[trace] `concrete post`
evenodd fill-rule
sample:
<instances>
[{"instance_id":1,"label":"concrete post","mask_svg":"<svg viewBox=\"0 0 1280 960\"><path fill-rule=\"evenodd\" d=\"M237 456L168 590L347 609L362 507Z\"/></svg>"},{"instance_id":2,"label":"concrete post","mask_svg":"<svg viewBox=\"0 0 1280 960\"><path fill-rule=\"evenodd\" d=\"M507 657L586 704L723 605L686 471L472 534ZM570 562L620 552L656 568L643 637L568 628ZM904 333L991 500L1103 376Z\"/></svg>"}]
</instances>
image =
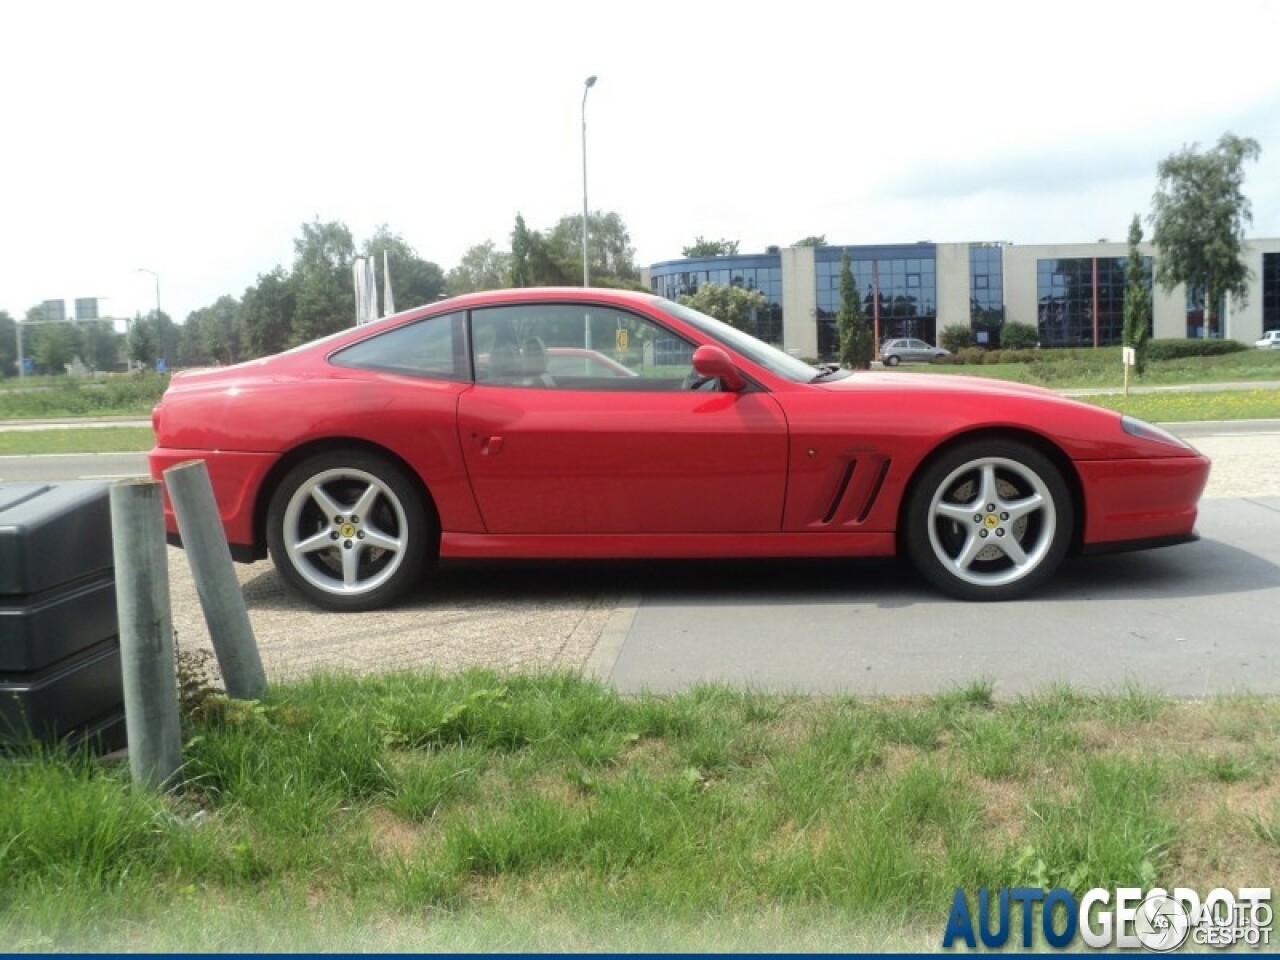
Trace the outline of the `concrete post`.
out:
<instances>
[{"instance_id":1,"label":"concrete post","mask_svg":"<svg viewBox=\"0 0 1280 960\"><path fill-rule=\"evenodd\" d=\"M261 699L267 693L267 681L241 589L236 577L205 462L193 459L163 471L165 480L227 693L233 698L249 700Z\"/></svg>"},{"instance_id":2,"label":"concrete post","mask_svg":"<svg viewBox=\"0 0 1280 960\"><path fill-rule=\"evenodd\" d=\"M109 494L129 760L133 780L150 788L163 789L174 784L182 762L176 673L163 520L162 491L159 483L149 479L114 483Z\"/></svg>"}]
</instances>

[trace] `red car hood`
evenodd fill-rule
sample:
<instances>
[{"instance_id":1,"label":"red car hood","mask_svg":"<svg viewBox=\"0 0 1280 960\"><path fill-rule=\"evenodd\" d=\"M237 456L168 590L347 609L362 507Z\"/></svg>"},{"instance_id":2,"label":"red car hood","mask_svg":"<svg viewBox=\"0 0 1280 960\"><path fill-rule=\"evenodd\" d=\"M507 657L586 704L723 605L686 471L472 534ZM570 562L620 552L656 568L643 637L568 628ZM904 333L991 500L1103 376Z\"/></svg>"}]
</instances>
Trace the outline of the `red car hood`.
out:
<instances>
[{"instance_id":1,"label":"red car hood","mask_svg":"<svg viewBox=\"0 0 1280 960\"><path fill-rule=\"evenodd\" d=\"M824 388L836 391L865 389L869 387L898 391L919 390L933 392L946 392L951 394L1052 397L1060 397L1054 391L1041 387L971 375L922 374L859 371L846 378L821 383Z\"/></svg>"}]
</instances>

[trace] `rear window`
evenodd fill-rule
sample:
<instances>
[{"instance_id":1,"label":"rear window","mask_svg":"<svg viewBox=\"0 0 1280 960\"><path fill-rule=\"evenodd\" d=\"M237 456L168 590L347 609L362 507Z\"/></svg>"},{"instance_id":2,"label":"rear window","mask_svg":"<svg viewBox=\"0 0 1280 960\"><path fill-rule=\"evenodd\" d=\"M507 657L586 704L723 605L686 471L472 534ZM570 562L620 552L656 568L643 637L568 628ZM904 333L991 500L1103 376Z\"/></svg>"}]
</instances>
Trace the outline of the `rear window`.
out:
<instances>
[{"instance_id":1,"label":"rear window","mask_svg":"<svg viewBox=\"0 0 1280 960\"><path fill-rule=\"evenodd\" d=\"M336 366L377 371L409 376L467 382L471 379L468 356L465 343L465 313L458 312L433 317L398 327L350 346L332 355L328 360Z\"/></svg>"}]
</instances>

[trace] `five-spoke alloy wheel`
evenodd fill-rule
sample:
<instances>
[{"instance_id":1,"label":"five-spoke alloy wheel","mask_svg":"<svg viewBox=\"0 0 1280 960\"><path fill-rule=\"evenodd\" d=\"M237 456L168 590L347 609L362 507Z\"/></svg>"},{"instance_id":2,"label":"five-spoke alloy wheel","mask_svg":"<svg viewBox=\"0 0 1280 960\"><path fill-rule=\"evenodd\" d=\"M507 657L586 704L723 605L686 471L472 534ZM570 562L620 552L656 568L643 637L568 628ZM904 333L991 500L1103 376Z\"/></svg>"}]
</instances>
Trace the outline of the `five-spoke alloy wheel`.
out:
<instances>
[{"instance_id":1,"label":"five-spoke alloy wheel","mask_svg":"<svg viewBox=\"0 0 1280 960\"><path fill-rule=\"evenodd\" d=\"M1058 468L1040 451L1013 440L975 441L953 449L928 465L915 483L907 509L906 546L916 567L931 583L953 596L969 600L1004 600L1022 596L1047 580L1057 568L1070 545L1074 520L1072 498Z\"/></svg>"},{"instance_id":2,"label":"five-spoke alloy wheel","mask_svg":"<svg viewBox=\"0 0 1280 960\"><path fill-rule=\"evenodd\" d=\"M422 501L421 493L400 468L381 457L357 451L330 451L312 456L291 469L276 488L267 513L267 541L274 564L287 581L319 605L335 610L362 611L386 606L419 579L429 544L435 541L434 525Z\"/></svg>"}]
</instances>

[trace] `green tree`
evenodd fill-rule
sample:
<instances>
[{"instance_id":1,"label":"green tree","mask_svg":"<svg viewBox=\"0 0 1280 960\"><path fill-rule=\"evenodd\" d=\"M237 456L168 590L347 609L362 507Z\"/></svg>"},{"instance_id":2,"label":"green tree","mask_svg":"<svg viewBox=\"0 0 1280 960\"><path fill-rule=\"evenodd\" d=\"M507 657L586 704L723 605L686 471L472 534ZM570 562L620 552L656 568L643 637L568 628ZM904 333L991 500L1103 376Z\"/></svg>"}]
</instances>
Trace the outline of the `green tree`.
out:
<instances>
[{"instance_id":1,"label":"green tree","mask_svg":"<svg viewBox=\"0 0 1280 960\"><path fill-rule=\"evenodd\" d=\"M853 275L848 251L843 254L840 277L840 295L841 305L837 317L837 329L839 336L839 359L842 364L854 369L869 369L874 353L872 334L863 315L859 293Z\"/></svg>"},{"instance_id":2,"label":"green tree","mask_svg":"<svg viewBox=\"0 0 1280 960\"><path fill-rule=\"evenodd\" d=\"M48 374L60 374L65 372L65 365L70 363L76 353L68 323L52 322L44 324L37 329L32 355L38 368L42 372Z\"/></svg>"},{"instance_id":3,"label":"green tree","mask_svg":"<svg viewBox=\"0 0 1280 960\"><path fill-rule=\"evenodd\" d=\"M739 251L739 240L730 241L725 239L715 240L708 240L698 236L692 245L682 248L682 255L687 258L725 256L737 255Z\"/></svg>"},{"instance_id":4,"label":"green tree","mask_svg":"<svg viewBox=\"0 0 1280 960\"><path fill-rule=\"evenodd\" d=\"M759 290L729 285L705 283L693 294L680 297L681 303L741 330L754 334L756 330L756 316L767 308L768 301Z\"/></svg>"},{"instance_id":5,"label":"green tree","mask_svg":"<svg viewBox=\"0 0 1280 960\"><path fill-rule=\"evenodd\" d=\"M592 285L609 280L636 280L639 275L634 263L634 252L628 230L620 215L615 212L592 211L588 217L588 254ZM571 282L579 283L582 273L582 217L578 214L563 216L547 234L546 241L548 255Z\"/></svg>"},{"instance_id":6,"label":"green tree","mask_svg":"<svg viewBox=\"0 0 1280 960\"><path fill-rule=\"evenodd\" d=\"M258 276L257 284L245 290L241 303L240 318L247 357L259 357L279 353L288 346L296 308L296 292L292 277L278 265L272 272Z\"/></svg>"},{"instance_id":7,"label":"green tree","mask_svg":"<svg viewBox=\"0 0 1280 960\"><path fill-rule=\"evenodd\" d=\"M1245 160L1257 160L1261 150L1256 140L1238 137L1226 132L1214 148L1200 153L1195 143L1158 164L1158 184L1150 220L1157 253L1156 279L1167 292L1182 283L1205 294L1205 337L1209 335L1212 322L1225 295L1243 302L1247 295L1249 272L1241 258L1245 227L1252 222L1251 204L1243 192Z\"/></svg>"},{"instance_id":8,"label":"green tree","mask_svg":"<svg viewBox=\"0 0 1280 960\"><path fill-rule=\"evenodd\" d=\"M792 244L793 247L821 247L827 245L826 235L812 235L799 240Z\"/></svg>"},{"instance_id":9,"label":"green tree","mask_svg":"<svg viewBox=\"0 0 1280 960\"><path fill-rule=\"evenodd\" d=\"M1139 216L1135 214L1130 225L1128 239L1129 250L1126 268L1126 286L1123 305L1123 344L1135 349L1135 372L1140 378L1145 371L1146 347L1149 336L1149 324L1151 313L1151 297L1148 279L1139 248L1143 235Z\"/></svg>"},{"instance_id":10,"label":"green tree","mask_svg":"<svg viewBox=\"0 0 1280 960\"><path fill-rule=\"evenodd\" d=\"M17 324L13 317L6 311L0 310L0 378L12 375L17 375Z\"/></svg>"},{"instance_id":11,"label":"green tree","mask_svg":"<svg viewBox=\"0 0 1280 960\"><path fill-rule=\"evenodd\" d=\"M201 363L231 364L245 358L241 343L243 328L239 317L240 305L233 297L223 295L213 305L192 312L187 319L187 326L194 327L196 335L196 345Z\"/></svg>"},{"instance_id":12,"label":"green tree","mask_svg":"<svg viewBox=\"0 0 1280 960\"><path fill-rule=\"evenodd\" d=\"M136 316L129 326L126 338L129 359L147 369L152 368L158 356L158 340L155 329L154 312L147 317Z\"/></svg>"},{"instance_id":13,"label":"green tree","mask_svg":"<svg viewBox=\"0 0 1280 960\"><path fill-rule=\"evenodd\" d=\"M110 321L88 322L81 326L81 360L93 370L111 370L119 364L121 338Z\"/></svg>"},{"instance_id":14,"label":"green tree","mask_svg":"<svg viewBox=\"0 0 1280 960\"><path fill-rule=\"evenodd\" d=\"M342 329L354 323L355 309L352 269L355 253L354 243L349 229L340 222L321 223L318 219L303 226L301 236L294 240L295 256L292 278L296 292L296 299L291 338L294 343L306 342Z\"/></svg>"},{"instance_id":15,"label":"green tree","mask_svg":"<svg viewBox=\"0 0 1280 960\"><path fill-rule=\"evenodd\" d=\"M557 251L551 241L540 233L528 229L522 216L518 213L512 235L510 284L514 287L524 287L569 285L580 270L580 264L564 260L561 251Z\"/></svg>"},{"instance_id":16,"label":"green tree","mask_svg":"<svg viewBox=\"0 0 1280 960\"><path fill-rule=\"evenodd\" d=\"M511 254L496 248L492 240L471 247L465 252L459 265L449 272L446 278L446 289L451 296L472 292L503 288L510 283Z\"/></svg>"}]
</instances>

